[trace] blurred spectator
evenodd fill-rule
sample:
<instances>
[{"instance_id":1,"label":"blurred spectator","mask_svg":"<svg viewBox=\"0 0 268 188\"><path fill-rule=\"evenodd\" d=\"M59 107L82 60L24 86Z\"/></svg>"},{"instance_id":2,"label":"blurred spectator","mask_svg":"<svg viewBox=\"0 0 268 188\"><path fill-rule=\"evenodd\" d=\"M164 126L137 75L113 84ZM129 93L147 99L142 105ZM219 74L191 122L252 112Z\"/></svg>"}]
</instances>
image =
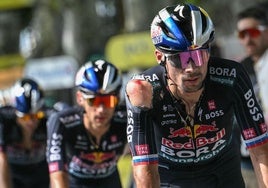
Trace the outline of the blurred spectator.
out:
<instances>
[{"instance_id":1,"label":"blurred spectator","mask_svg":"<svg viewBox=\"0 0 268 188\"><path fill-rule=\"evenodd\" d=\"M266 121L267 123L268 103L268 99L267 95L268 91L268 84L266 76L268 71L267 60L268 62L268 28L267 30L268 23L268 19L267 15L268 7L266 2L266 7L264 3L257 6L248 8L240 12L237 16L237 35L239 39L247 54L247 57L241 61L244 66L249 74L252 82L255 93L264 111L264 115L266 116ZM244 177L246 183L248 188L253 188L257 187L257 183L254 172L248 152L245 147L243 141L241 146L242 164L242 170Z\"/></svg>"},{"instance_id":2,"label":"blurred spectator","mask_svg":"<svg viewBox=\"0 0 268 188\"><path fill-rule=\"evenodd\" d=\"M0 109L0 187L3 188L49 188L49 181L48 168L45 155L46 143L46 122L47 118L46 114L47 110L44 105L44 100L42 91L34 80L24 78L17 81L15 85L9 90L14 94L9 96L10 98L4 101L9 101L10 104L2 105Z\"/></svg>"}]
</instances>

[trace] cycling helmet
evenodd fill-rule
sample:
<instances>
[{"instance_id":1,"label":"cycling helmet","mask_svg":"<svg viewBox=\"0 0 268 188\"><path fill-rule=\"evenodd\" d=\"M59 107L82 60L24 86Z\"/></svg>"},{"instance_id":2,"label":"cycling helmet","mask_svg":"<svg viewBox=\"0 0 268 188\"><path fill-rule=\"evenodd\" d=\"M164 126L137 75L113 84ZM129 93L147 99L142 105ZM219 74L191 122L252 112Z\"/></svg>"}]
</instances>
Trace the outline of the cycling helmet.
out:
<instances>
[{"instance_id":1,"label":"cycling helmet","mask_svg":"<svg viewBox=\"0 0 268 188\"><path fill-rule=\"evenodd\" d=\"M93 96L97 94L103 95L108 94L119 94L122 83L122 79L121 74L120 74L118 69L112 64L104 60L100 59L94 61L90 61L83 65L78 71L76 77L76 81L75 85L77 86L80 91L82 91L85 97L89 97Z\"/></svg>"},{"instance_id":2,"label":"cycling helmet","mask_svg":"<svg viewBox=\"0 0 268 188\"><path fill-rule=\"evenodd\" d=\"M195 49L206 46L213 41L214 35L214 27L212 21L206 11L200 7L195 6L191 4L177 4L179 5L169 6L159 11L158 15L155 16L151 25L151 35L152 41L156 48L165 53L175 53L180 51L184 51L192 49Z\"/></svg>"},{"instance_id":3,"label":"cycling helmet","mask_svg":"<svg viewBox=\"0 0 268 188\"><path fill-rule=\"evenodd\" d=\"M33 80L28 78L24 78L16 82L13 88L13 91L15 95L15 107L17 111L17 114L34 113L35 113L42 107L43 103L43 92L39 87L39 85Z\"/></svg>"}]
</instances>

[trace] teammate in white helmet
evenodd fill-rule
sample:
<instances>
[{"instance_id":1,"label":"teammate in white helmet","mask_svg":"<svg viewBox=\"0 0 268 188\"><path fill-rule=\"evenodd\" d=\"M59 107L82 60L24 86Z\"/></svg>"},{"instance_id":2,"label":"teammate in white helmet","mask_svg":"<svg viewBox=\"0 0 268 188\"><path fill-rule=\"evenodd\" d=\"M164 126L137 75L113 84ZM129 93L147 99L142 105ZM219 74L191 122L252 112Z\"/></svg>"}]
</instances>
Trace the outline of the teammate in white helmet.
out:
<instances>
[{"instance_id":1,"label":"teammate in white helmet","mask_svg":"<svg viewBox=\"0 0 268 188\"><path fill-rule=\"evenodd\" d=\"M76 96L77 102L79 106L65 108L57 113L51 115L47 125L48 129L48 138L47 159L49 166L51 185L52 188L64 188L68 187L73 188L81 187L86 188L102 188L113 187L118 188L122 187L117 165L117 163L124 150L126 143L126 110L118 105L122 80L119 70L112 64L102 59L86 63L78 70L76 78L76 85L77 89Z\"/></svg>"}]
</instances>

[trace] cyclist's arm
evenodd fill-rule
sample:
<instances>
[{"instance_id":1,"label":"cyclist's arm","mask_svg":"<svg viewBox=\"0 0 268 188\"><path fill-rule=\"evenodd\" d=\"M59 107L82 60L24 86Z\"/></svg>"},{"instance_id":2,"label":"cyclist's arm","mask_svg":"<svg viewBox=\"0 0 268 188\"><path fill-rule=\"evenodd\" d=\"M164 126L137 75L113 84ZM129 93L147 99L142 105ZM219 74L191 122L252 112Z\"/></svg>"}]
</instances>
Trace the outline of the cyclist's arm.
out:
<instances>
[{"instance_id":1,"label":"cyclist's arm","mask_svg":"<svg viewBox=\"0 0 268 188\"><path fill-rule=\"evenodd\" d=\"M10 173L7 157L6 153L2 152L0 152L0 187L7 188L11 188L11 184Z\"/></svg>"},{"instance_id":2,"label":"cyclist's arm","mask_svg":"<svg viewBox=\"0 0 268 188\"><path fill-rule=\"evenodd\" d=\"M59 119L59 115L58 117L56 112L50 116L50 117L47 122L47 146L46 155L49 168L49 171L51 188L67 188L69 183L68 178L68 174L65 163L65 152L64 148L65 146L64 144L63 131L64 126L61 125Z\"/></svg>"},{"instance_id":3,"label":"cyclist's arm","mask_svg":"<svg viewBox=\"0 0 268 188\"><path fill-rule=\"evenodd\" d=\"M136 117L134 117L133 133L128 135L128 141L132 149L133 161L133 173L135 181L137 188L156 188L160 187L160 180L158 170L158 163L154 161L158 157L152 153L142 154L137 153L136 148L148 147L149 149L145 152L149 152L148 150L152 149L150 144L144 141L146 136L143 132L147 132L145 126L146 128L145 122L139 121L143 119L141 114L137 113L137 116L139 116L139 120L136 121ZM126 87L126 92L127 100L133 107L137 107L143 109L152 109L152 99L153 95L152 86L149 82L142 80L130 80ZM135 109L134 111L127 113L135 113ZM129 110L131 111L131 107L128 106ZM135 141L139 140L139 142Z\"/></svg>"},{"instance_id":4,"label":"cyclist's arm","mask_svg":"<svg viewBox=\"0 0 268 188\"><path fill-rule=\"evenodd\" d=\"M67 172L61 171L55 171L57 172L50 173L50 184L51 188L65 188L69 187L68 174Z\"/></svg>"},{"instance_id":5,"label":"cyclist's arm","mask_svg":"<svg viewBox=\"0 0 268 188\"><path fill-rule=\"evenodd\" d=\"M8 163L8 159L7 155L5 151L6 144L5 141L4 136L7 135L5 131L4 125L1 120L0 125L0 144L1 142L0 149L0 187L7 188L11 188L12 182L11 184L11 179L10 168Z\"/></svg>"},{"instance_id":6,"label":"cyclist's arm","mask_svg":"<svg viewBox=\"0 0 268 188\"><path fill-rule=\"evenodd\" d=\"M237 73L237 80L234 86L234 98L236 106L236 115L238 123L241 128L241 132L250 155L251 159L260 188L268 187L268 130L267 121L265 124L264 115L260 106L257 101L251 82L245 70L242 66L238 75Z\"/></svg>"},{"instance_id":7,"label":"cyclist's arm","mask_svg":"<svg viewBox=\"0 0 268 188\"><path fill-rule=\"evenodd\" d=\"M133 166L133 175L136 183L136 187L139 188L160 188L160 180L158 170L158 165L156 164L151 164L147 165L141 165Z\"/></svg>"},{"instance_id":8,"label":"cyclist's arm","mask_svg":"<svg viewBox=\"0 0 268 188\"><path fill-rule=\"evenodd\" d=\"M253 164L256 176L258 180L259 186L259 188L267 188L268 186L268 143L249 149L250 156Z\"/></svg>"}]
</instances>

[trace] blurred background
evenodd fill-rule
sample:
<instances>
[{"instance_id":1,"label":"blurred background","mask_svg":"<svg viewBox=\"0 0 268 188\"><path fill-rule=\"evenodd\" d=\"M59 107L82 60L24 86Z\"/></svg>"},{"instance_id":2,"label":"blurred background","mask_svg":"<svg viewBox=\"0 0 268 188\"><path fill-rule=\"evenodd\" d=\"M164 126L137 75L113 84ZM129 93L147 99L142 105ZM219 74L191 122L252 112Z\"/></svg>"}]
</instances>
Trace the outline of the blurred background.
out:
<instances>
[{"instance_id":1,"label":"blurred background","mask_svg":"<svg viewBox=\"0 0 268 188\"><path fill-rule=\"evenodd\" d=\"M257 3L264 2L268 2L263 0L223 0L194 0L190 1L168 0L58 0L0 0L0 90L4 92L20 78L26 76L34 78L41 86L45 92L48 105L52 105L59 100L66 102L70 104L74 104L74 90L73 90L75 74L80 65L89 60L93 60L99 58L105 58L118 66L124 75L124 82L126 82L132 74L143 69L156 65L156 63L153 52L154 50L150 37L150 23L159 10L168 5L183 2L188 2L193 3L202 7L208 12L214 22L216 29L216 39L214 43L213 53L229 59L238 60L244 57L244 53L235 35L236 15L240 10ZM120 168L123 179L124 186L127 187L131 182L130 157L126 156L120 163Z\"/></svg>"},{"instance_id":2,"label":"blurred background","mask_svg":"<svg viewBox=\"0 0 268 188\"><path fill-rule=\"evenodd\" d=\"M216 30L215 53L219 53L222 57L238 60L242 58L244 54L234 34L235 28L235 17L238 11L258 2L265 2L262 0L238 0L234 1L230 0L201 0L184 1L172 0L156 0L152 1L146 0L11 0L0 0L0 89L4 90L9 87L19 78L23 76L28 76L37 80L45 91L47 98L47 103L51 104L60 99L73 105L73 89L75 73L80 65L89 60L93 60L97 58L103 57L115 64L119 67L124 74L126 79L132 74L142 69L150 67L156 64L149 32L151 22L158 10L170 4L174 4L180 2L190 2L205 8L210 15L215 24Z\"/></svg>"}]
</instances>

